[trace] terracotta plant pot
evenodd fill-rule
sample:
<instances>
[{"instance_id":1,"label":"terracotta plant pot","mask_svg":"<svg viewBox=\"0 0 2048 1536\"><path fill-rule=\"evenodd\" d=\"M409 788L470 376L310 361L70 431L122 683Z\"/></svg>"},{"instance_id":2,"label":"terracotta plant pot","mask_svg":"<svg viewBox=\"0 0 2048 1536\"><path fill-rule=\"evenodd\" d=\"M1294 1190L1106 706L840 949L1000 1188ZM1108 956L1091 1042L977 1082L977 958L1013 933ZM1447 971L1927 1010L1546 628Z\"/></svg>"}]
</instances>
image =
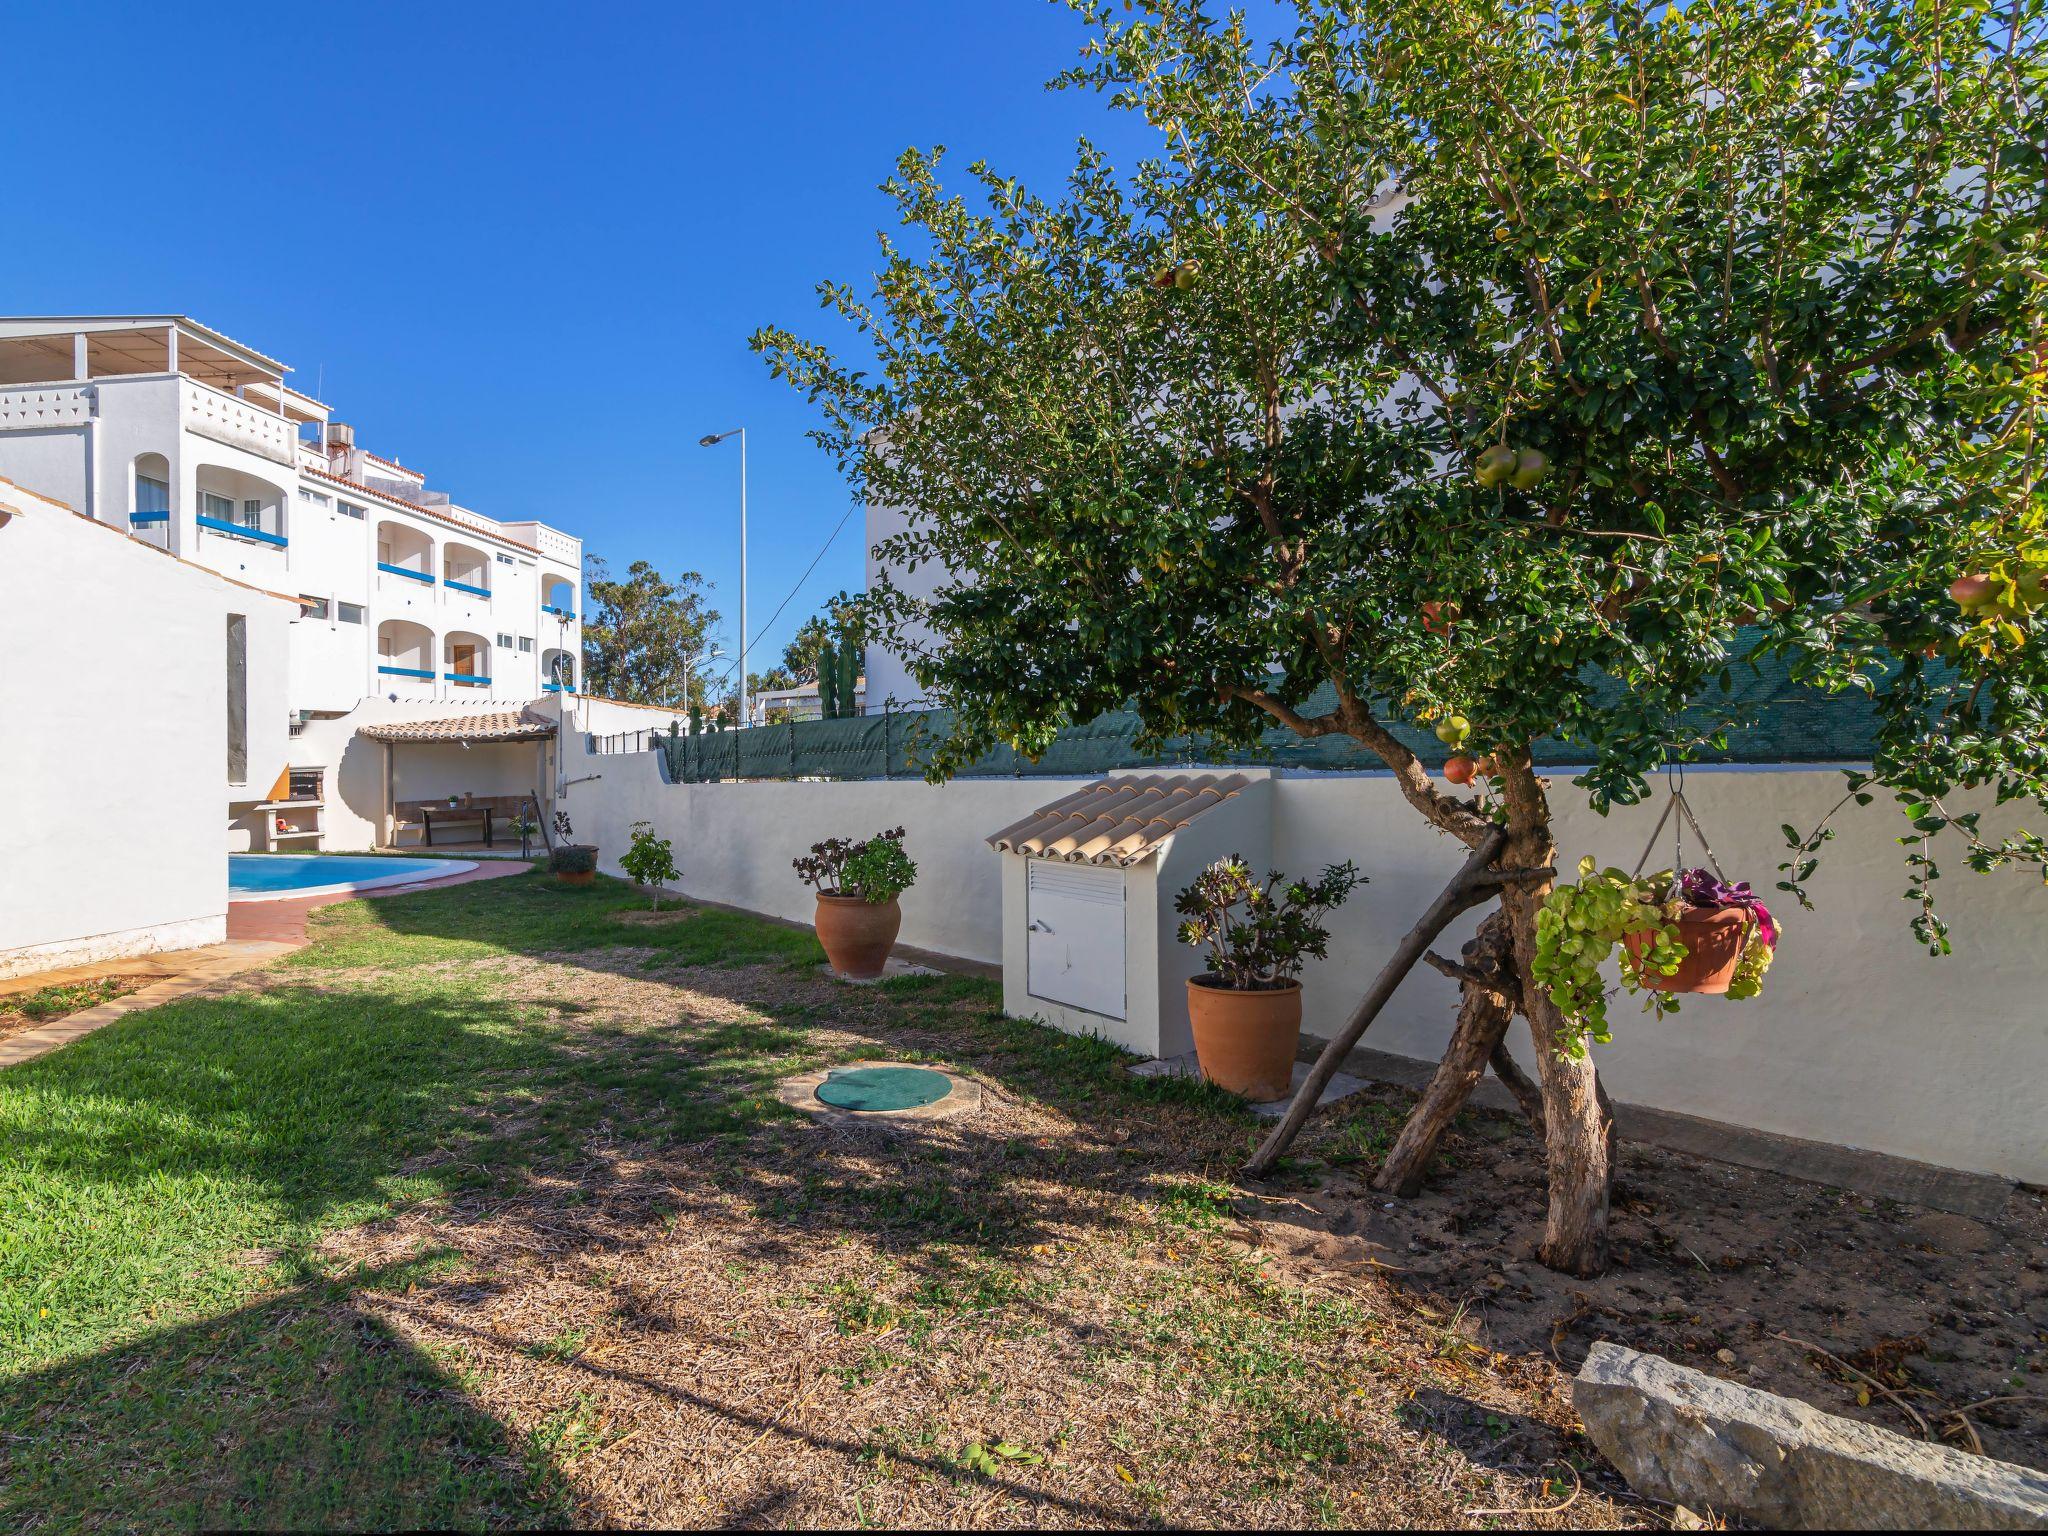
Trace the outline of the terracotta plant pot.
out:
<instances>
[{"instance_id":1,"label":"terracotta plant pot","mask_svg":"<svg viewBox=\"0 0 2048 1536\"><path fill-rule=\"evenodd\" d=\"M881 976L901 925L901 911L897 899L872 904L857 896L818 893L814 926L834 971L847 979L870 979Z\"/></svg>"},{"instance_id":2,"label":"terracotta plant pot","mask_svg":"<svg viewBox=\"0 0 2048 1536\"><path fill-rule=\"evenodd\" d=\"M593 845L562 844L551 850L549 858L550 871L559 883L580 886L593 884L600 849Z\"/></svg>"},{"instance_id":3,"label":"terracotta plant pot","mask_svg":"<svg viewBox=\"0 0 2048 1536\"><path fill-rule=\"evenodd\" d=\"M1206 977L1196 977L1187 982L1191 1024L1199 1066L1205 1080L1257 1103L1285 1098L1290 1090L1302 1018L1302 987L1298 981L1272 990L1241 990L1215 985Z\"/></svg>"},{"instance_id":4,"label":"terracotta plant pot","mask_svg":"<svg viewBox=\"0 0 2048 1536\"><path fill-rule=\"evenodd\" d=\"M1751 917L1743 907L1726 907L1712 910L1688 912L1677 920L1678 938L1688 952L1675 973L1669 977L1646 971L1643 985L1652 990L1710 995L1725 994L1740 960ZM1650 948L1654 935L1647 931L1624 935L1623 941L1632 955L1641 956Z\"/></svg>"}]
</instances>

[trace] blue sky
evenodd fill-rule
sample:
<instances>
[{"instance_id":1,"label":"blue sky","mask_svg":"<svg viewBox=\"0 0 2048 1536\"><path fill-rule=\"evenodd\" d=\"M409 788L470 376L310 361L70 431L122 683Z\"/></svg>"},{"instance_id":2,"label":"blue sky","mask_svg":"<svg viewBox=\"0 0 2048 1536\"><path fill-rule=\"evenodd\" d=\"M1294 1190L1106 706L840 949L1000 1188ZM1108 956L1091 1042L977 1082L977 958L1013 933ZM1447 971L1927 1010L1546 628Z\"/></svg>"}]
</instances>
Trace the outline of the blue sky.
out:
<instances>
[{"instance_id":1,"label":"blue sky","mask_svg":"<svg viewBox=\"0 0 2048 1536\"><path fill-rule=\"evenodd\" d=\"M293 365L295 383L335 405L366 447L428 472L430 483L487 514L558 522L621 570L634 558L703 571L736 639L739 577L735 446L700 450L699 435L743 423L750 429L751 621L758 632L849 505L843 481L804 435L810 408L747 348L747 335L768 320L840 338L812 294L817 279L863 277L889 212L876 188L905 146L945 143L957 168L980 155L1041 186L1066 170L1077 133L1130 147L1138 125L1110 118L1092 96L1042 89L1085 39L1070 11L1035 0L891 0L723 5L452 5L415 0L410 5L13 7L1 31L13 62L0 155L6 169L7 238L0 241L0 313L184 312ZM748 661L758 672L821 600L864 575L857 515Z\"/></svg>"}]
</instances>

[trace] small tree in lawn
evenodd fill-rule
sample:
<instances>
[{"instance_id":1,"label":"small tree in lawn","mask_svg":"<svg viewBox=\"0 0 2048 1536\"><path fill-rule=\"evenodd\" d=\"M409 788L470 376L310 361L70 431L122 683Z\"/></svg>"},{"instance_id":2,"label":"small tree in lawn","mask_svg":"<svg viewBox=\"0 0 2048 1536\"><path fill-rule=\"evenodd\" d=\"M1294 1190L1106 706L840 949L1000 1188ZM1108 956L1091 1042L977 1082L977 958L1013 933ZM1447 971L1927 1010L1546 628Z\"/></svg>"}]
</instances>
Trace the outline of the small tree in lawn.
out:
<instances>
[{"instance_id":1,"label":"small tree in lawn","mask_svg":"<svg viewBox=\"0 0 2048 1536\"><path fill-rule=\"evenodd\" d=\"M670 839L656 837L651 822L639 821L632 824L630 848L621 856L620 865L638 886L651 886L653 890L653 910L658 911L663 886L679 879L679 871L674 861Z\"/></svg>"},{"instance_id":2,"label":"small tree in lawn","mask_svg":"<svg viewBox=\"0 0 2048 1536\"><path fill-rule=\"evenodd\" d=\"M1959 834L1975 867L2043 855L2037 838L1991 839L1946 799L1963 787L2041 801L2048 764L2043 464L2044 26L2037 2L1899 7L1740 0L1708 8L1488 0L1301 0L1298 31L1270 46L1180 0L1136 12L1078 2L1095 33L1068 85L1101 88L1157 130L1161 152L1120 175L1087 143L1063 195L1047 201L978 164L976 205L941 190L937 154L906 153L889 188L913 241L887 241L873 295L823 288L875 356L870 370L778 329L755 342L827 415L821 436L864 498L906 509L910 528L879 549L891 564L952 572L929 600L881 584L863 605L870 634L922 622L937 639L910 656L921 686L956 710L956 732L933 762L942 774L999 741L1040 751L1060 727L1132 703L1153 741L1192 731L1237 744L1269 728L1351 737L1384 761L1411 807L1484 864L1438 905L1498 904L1455 972L1466 988L1440 1092L1427 1097L1382 1176L1409 1187L1464 1090L1452 1059L1514 1073L1499 1041L1517 1011L1535 1035L1551 1182L1544 1261L1581 1274L1603 1265L1612 1127L1584 1042L1530 974L1556 851L1535 742L1568 741L1596 806L1639 799L1650 772L1717 739L1734 666L1768 653L1810 685L1870 694L1880 722L1874 767L1849 790L1893 789L1910 815L1916 901L1933 875L1925 840ZM1446 787L1386 726L1396 718L1432 726L1459 752ZM1787 888L1802 886L1825 831L1792 830ZM1945 948L1939 917L1922 901L1919 937Z\"/></svg>"}]
</instances>

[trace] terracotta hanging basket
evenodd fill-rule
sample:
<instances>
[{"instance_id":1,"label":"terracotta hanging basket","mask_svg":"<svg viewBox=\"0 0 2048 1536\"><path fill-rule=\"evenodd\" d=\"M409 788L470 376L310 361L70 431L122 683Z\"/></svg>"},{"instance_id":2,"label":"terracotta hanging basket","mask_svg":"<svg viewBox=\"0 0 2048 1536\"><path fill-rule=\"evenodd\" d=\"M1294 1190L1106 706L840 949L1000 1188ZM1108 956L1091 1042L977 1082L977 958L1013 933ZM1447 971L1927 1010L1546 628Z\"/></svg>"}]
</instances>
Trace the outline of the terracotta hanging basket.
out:
<instances>
[{"instance_id":1,"label":"terracotta hanging basket","mask_svg":"<svg viewBox=\"0 0 2048 1536\"><path fill-rule=\"evenodd\" d=\"M1205 975L1188 980L1190 1020L1201 1076L1218 1086L1258 1103L1284 1099L1290 1091L1302 1017L1302 987L1298 980L1274 989L1244 990L1217 985Z\"/></svg>"},{"instance_id":2,"label":"terracotta hanging basket","mask_svg":"<svg viewBox=\"0 0 2048 1536\"><path fill-rule=\"evenodd\" d=\"M1646 969L1642 974L1643 985L1651 990L1675 993L1725 995L1742 957L1745 940L1754 919L1745 907L1734 906L1685 912L1676 922L1679 940L1687 952L1673 976ZM1624 935L1623 941L1631 955L1640 959L1653 946L1654 932L1645 930Z\"/></svg>"},{"instance_id":3,"label":"terracotta hanging basket","mask_svg":"<svg viewBox=\"0 0 2048 1536\"><path fill-rule=\"evenodd\" d=\"M901 909L896 899L873 904L858 896L818 893L815 918L816 931L834 972L847 979L866 980L881 976L901 925Z\"/></svg>"}]
</instances>

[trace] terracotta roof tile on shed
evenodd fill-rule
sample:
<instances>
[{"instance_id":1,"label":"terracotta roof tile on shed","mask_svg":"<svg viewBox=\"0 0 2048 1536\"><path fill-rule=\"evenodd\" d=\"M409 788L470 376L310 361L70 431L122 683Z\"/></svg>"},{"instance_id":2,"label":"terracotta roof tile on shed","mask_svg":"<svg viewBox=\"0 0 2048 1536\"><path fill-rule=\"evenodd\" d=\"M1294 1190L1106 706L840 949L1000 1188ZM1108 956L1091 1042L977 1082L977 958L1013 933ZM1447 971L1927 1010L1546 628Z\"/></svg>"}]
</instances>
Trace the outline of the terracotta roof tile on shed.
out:
<instances>
[{"instance_id":1,"label":"terracotta roof tile on shed","mask_svg":"<svg viewBox=\"0 0 2048 1536\"><path fill-rule=\"evenodd\" d=\"M460 716L423 720L395 720L359 727L358 734L378 741L393 742L489 743L540 739L554 735L557 727L550 718L529 709L480 712Z\"/></svg>"},{"instance_id":2,"label":"terracotta roof tile on shed","mask_svg":"<svg viewBox=\"0 0 2048 1536\"><path fill-rule=\"evenodd\" d=\"M994 848L1027 856L1124 868L1143 861L1166 839L1199 816L1240 793L1252 781L1244 774L1204 774L1200 775L1133 775L1100 780L1048 805L986 840Z\"/></svg>"}]
</instances>

